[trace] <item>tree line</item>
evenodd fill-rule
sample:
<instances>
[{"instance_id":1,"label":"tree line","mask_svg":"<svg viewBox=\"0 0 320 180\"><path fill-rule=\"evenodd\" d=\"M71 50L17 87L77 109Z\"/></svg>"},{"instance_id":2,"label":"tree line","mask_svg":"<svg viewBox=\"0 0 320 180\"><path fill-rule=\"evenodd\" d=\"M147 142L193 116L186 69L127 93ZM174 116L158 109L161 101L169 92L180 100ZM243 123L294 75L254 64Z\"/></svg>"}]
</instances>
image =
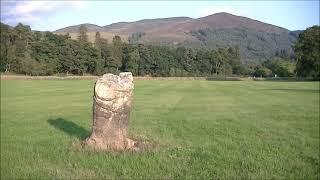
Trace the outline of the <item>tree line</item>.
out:
<instances>
[{"instance_id":1,"label":"tree line","mask_svg":"<svg viewBox=\"0 0 320 180\"><path fill-rule=\"evenodd\" d=\"M127 43L122 40L120 36L114 36L111 42L101 37L100 33L96 32L94 44L88 41L87 30L85 26L80 26L77 40L71 39L69 34L63 35L59 35L49 32L31 31L31 27L20 23L13 28L1 23L1 61L0 68L1 72L11 72L29 75L51 75L59 73L82 75L86 73L100 75L108 72L113 73L117 73L123 71L129 71L137 76L193 76L232 75L269 76L276 74L287 77L296 75L295 62L283 52L276 54L275 57L265 62L261 65L249 65L241 63L241 55L238 47L228 47L213 49L199 49L183 47L174 47L150 45Z\"/></svg>"}]
</instances>

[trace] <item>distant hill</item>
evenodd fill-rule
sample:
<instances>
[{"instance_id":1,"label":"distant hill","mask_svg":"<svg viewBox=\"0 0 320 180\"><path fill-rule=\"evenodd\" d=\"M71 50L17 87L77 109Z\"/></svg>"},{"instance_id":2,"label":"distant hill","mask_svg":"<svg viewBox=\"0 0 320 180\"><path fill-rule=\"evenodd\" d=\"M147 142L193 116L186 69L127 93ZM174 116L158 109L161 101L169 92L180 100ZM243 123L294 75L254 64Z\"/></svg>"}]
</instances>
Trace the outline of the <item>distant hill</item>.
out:
<instances>
[{"instance_id":1,"label":"distant hill","mask_svg":"<svg viewBox=\"0 0 320 180\"><path fill-rule=\"evenodd\" d=\"M73 26L69 26L65 28L59 29L53 32L60 33L67 33L65 32L73 33L77 33L79 29L80 25L75 25ZM103 28L97 25L93 24L86 23L88 24L84 24L89 32L93 31L97 32L95 31L103 31Z\"/></svg>"},{"instance_id":2,"label":"distant hill","mask_svg":"<svg viewBox=\"0 0 320 180\"><path fill-rule=\"evenodd\" d=\"M285 51L289 54L293 54L292 46L301 31L290 31L284 28L262 22L248 18L225 13L217 13L212 15L195 19L187 17L178 17L155 19L148 19L132 22L121 22L108 25L102 27L92 24L84 24L88 30L89 40L93 42L96 32L99 31L103 37L110 41L114 35L120 35L126 41L130 41L130 43L135 43L156 44L174 46L187 46L197 48L212 48L230 46L237 46L241 49L242 59L246 62L251 62L255 63L260 62L271 57L278 51ZM76 25L63 28L53 32L57 34L64 34L69 33L72 38L76 38L80 25Z\"/></svg>"}]
</instances>

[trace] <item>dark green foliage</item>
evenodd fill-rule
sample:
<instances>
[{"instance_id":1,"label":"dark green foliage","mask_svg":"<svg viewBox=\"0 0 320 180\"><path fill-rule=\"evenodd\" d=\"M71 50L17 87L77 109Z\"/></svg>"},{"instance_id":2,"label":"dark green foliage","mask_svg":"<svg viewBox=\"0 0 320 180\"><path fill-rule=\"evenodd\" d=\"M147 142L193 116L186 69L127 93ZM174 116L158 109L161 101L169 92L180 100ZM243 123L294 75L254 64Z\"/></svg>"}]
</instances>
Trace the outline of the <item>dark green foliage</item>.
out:
<instances>
[{"instance_id":1,"label":"dark green foliage","mask_svg":"<svg viewBox=\"0 0 320 180\"><path fill-rule=\"evenodd\" d=\"M98 54L97 67L95 71L95 74L100 75L107 71L110 67L111 55L111 51L108 45L108 41L105 39L101 37L99 32L96 32L96 34L94 46L98 51Z\"/></svg>"},{"instance_id":2,"label":"dark green foliage","mask_svg":"<svg viewBox=\"0 0 320 180\"><path fill-rule=\"evenodd\" d=\"M113 38L112 45L111 49L112 49L111 53L111 57L109 62L109 66L111 70L111 72L115 72L114 73L118 72L120 67L122 66L123 48L123 43L120 36L114 36Z\"/></svg>"},{"instance_id":3,"label":"dark green foliage","mask_svg":"<svg viewBox=\"0 0 320 180\"><path fill-rule=\"evenodd\" d=\"M259 66L261 65L257 66L256 65L255 70L253 74L255 77L271 77L272 75L272 71L269 69L263 66Z\"/></svg>"},{"instance_id":4,"label":"dark green foliage","mask_svg":"<svg viewBox=\"0 0 320 180\"><path fill-rule=\"evenodd\" d=\"M138 75L139 66L140 58L139 52L137 47L127 45L124 49L124 61L123 66L124 71L127 71L132 72L133 75Z\"/></svg>"},{"instance_id":5,"label":"dark green foliage","mask_svg":"<svg viewBox=\"0 0 320 180\"><path fill-rule=\"evenodd\" d=\"M314 26L307 29L302 33L299 35L298 40L294 47L295 48L297 64L296 71L297 69L297 75L303 77L312 77L316 79L320 79L320 47L320 26Z\"/></svg>"},{"instance_id":6,"label":"dark green foliage","mask_svg":"<svg viewBox=\"0 0 320 180\"><path fill-rule=\"evenodd\" d=\"M297 36L301 31L286 32L279 34L269 33L260 31L256 31L245 28L229 28L227 29L201 29L196 31L192 31L191 35L198 39L202 44L194 44L194 46L200 46L205 48L212 47L238 47L241 52L242 57L243 61L247 62L264 61L272 58L279 49L284 50L290 57L293 56L293 50L291 46L296 40Z\"/></svg>"},{"instance_id":7,"label":"dark green foliage","mask_svg":"<svg viewBox=\"0 0 320 180\"><path fill-rule=\"evenodd\" d=\"M147 75L151 75L152 70L153 68L154 62L152 57L151 57L149 48L142 45L138 47L138 49L140 57L138 72L138 74L143 76Z\"/></svg>"},{"instance_id":8,"label":"dark green foliage","mask_svg":"<svg viewBox=\"0 0 320 180\"><path fill-rule=\"evenodd\" d=\"M294 76L295 64L291 62L281 58L277 57L276 57L271 60L267 61L264 63L265 67L269 68L275 76L276 74L277 76L278 77L292 77Z\"/></svg>"},{"instance_id":9,"label":"dark green foliage","mask_svg":"<svg viewBox=\"0 0 320 180\"><path fill-rule=\"evenodd\" d=\"M10 71L10 67L13 61L15 61L15 47L12 42L13 35L10 33L10 29L9 26L2 23L1 22L0 31L0 35L1 47L0 52L1 56L0 63L0 68L1 72L8 72Z\"/></svg>"},{"instance_id":10,"label":"dark green foliage","mask_svg":"<svg viewBox=\"0 0 320 180\"><path fill-rule=\"evenodd\" d=\"M174 56L174 50L173 52L170 48L163 46L149 46L151 59L150 63L151 71L150 75L155 76L161 76L166 77L164 76L169 76L170 68L171 67L173 67L178 66L173 62L175 61Z\"/></svg>"}]
</instances>

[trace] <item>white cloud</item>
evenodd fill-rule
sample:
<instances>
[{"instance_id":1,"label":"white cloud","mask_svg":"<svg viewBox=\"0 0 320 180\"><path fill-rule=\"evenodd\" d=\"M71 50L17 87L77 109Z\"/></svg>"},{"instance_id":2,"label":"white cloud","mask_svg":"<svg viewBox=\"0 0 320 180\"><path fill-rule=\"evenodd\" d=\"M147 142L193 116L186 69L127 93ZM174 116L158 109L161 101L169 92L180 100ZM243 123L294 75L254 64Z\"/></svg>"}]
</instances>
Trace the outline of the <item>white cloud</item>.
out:
<instances>
[{"instance_id":1,"label":"white cloud","mask_svg":"<svg viewBox=\"0 0 320 180\"><path fill-rule=\"evenodd\" d=\"M12 22L19 22L28 23L26 24L39 21L40 19L39 17L31 14L26 14L28 15L15 17L10 20Z\"/></svg>"},{"instance_id":2,"label":"white cloud","mask_svg":"<svg viewBox=\"0 0 320 180\"><path fill-rule=\"evenodd\" d=\"M249 12L245 10L242 9L242 10L235 8L220 6L209 6L211 7L206 7L200 10L199 12L199 16L202 17L210 15L217 13L224 12L236 15L243 16L248 16L249 14Z\"/></svg>"},{"instance_id":3,"label":"white cloud","mask_svg":"<svg viewBox=\"0 0 320 180\"><path fill-rule=\"evenodd\" d=\"M84 1L68 1L65 3L69 3L71 6L72 7L76 9L81 10L85 8L86 6L87 8L88 2Z\"/></svg>"},{"instance_id":4,"label":"white cloud","mask_svg":"<svg viewBox=\"0 0 320 180\"><path fill-rule=\"evenodd\" d=\"M47 12L53 10L58 5L62 3L58 1L17 1L15 7L9 10L8 15L14 15L18 16L29 15L33 13L40 12Z\"/></svg>"},{"instance_id":5,"label":"white cloud","mask_svg":"<svg viewBox=\"0 0 320 180\"><path fill-rule=\"evenodd\" d=\"M3 21L10 22L19 22L28 23L30 24L39 21L42 17L51 13L54 13L58 11L62 7L66 7L71 9L72 10L81 10L87 7L87 2L85 1L15 1L15 3L10 5L10 6L5 7L5 11L1 12L1 17L6 17Z\"/></svg>"}]
</instances>

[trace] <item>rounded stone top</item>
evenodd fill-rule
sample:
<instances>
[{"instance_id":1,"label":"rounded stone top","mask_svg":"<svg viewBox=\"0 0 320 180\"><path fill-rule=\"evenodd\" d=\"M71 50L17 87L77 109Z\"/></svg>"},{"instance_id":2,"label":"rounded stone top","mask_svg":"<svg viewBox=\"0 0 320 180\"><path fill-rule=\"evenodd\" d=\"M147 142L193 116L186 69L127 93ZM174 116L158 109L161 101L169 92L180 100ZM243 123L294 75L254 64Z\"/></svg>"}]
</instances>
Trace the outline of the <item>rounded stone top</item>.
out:
<instances>
[{"instance_id":1,"label":"rounded stone top","mask_svg":"<svg viewBox=\"0 0 320 180\"><path fill-rule=\"evenodd\" d=\"M131 92L134 88L132 72L123 72L119 74L119 76L109 73L105 74L100 78L96 81L95 88L94 87L95 95L95 96L101 99L110 100L115 98L117 93L122 92Z\"/></svg>"}]
</instances>

